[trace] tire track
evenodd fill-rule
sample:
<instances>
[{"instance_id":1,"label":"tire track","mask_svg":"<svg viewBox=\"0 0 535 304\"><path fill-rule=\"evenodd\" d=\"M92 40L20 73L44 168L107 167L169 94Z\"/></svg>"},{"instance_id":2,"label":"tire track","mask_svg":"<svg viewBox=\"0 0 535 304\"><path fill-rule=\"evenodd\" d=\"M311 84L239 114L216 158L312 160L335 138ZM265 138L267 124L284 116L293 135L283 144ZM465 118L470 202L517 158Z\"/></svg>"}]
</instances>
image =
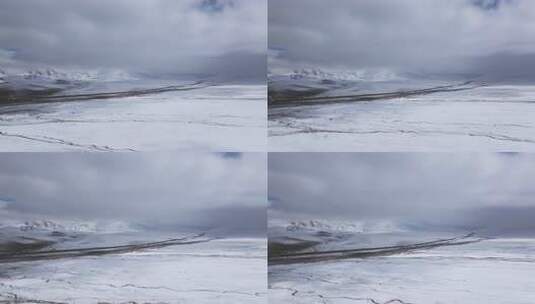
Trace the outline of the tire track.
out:
<instances>
[{"instance_id":1,"label":"tire track","mask_svg":"<svg viewBox=\"0 0 535 304\"><path fill-rule=\"evenodd\" d=\"M18 138L30 141L34 141L43 143L63 145L74 147L82 148L86 150L92 151L107 152L135 152L136 150L129 148L114 148L107 145L102 145L104 146L93 144L81 144L53 137L47 136L38 137L20 134L4 132L5 131L0 131L0 136Z\"/></svg>"},{"instance_id":2,"label":"tire track","mask_svg":"<svg viewBox=\"0 0 535 304\"><path fill-rule=\"evenodd\" d=\"M403 129L399 130L372 130L368 131L346 130L341 130L325 129L309 127L300 127L286 124L284 127L296 130L294 131L277 133L271 132L268 137L281 137L299 134L321 133L330 134L351 134L360 135L383 134L400 134L431 135L456 135L474 137L482 137L497 141L506 141L524 143L535 144L535 140L528 139L509 136L507 135L487 133L475 132L462 132L431 130L424 131L408 130Z\"/></svg>"}]
</instances>

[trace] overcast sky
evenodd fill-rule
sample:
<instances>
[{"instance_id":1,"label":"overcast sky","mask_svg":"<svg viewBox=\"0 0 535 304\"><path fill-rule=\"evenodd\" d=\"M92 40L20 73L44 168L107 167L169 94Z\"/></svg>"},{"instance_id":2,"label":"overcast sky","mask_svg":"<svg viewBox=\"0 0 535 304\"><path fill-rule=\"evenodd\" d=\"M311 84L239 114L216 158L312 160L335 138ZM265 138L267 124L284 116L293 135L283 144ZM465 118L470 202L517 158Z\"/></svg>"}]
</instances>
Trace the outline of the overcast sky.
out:
<instances>
[{"instance_id":1,"label":"overcast sky","mask_svg":"<svg viewBox=\"0 0 535 304\"><path fill-rule=\"evenodd\" d=\"M38 66L59 66L87 68L118 68L133 72L149 73L153 75L187 73L224 75L228 77L265 78L267 38L267 0L90 0L1 0L0 5L0 57L0 61L31 64Z\"/></svg>"},{"instance_id":2,"label":"overcast sky","mask_svg":"<svg viewBox=\"0 0 535 304\"><path fill-rule=\"evenodd\" d=\"M412 0L397 1L383 0L366 1L344 0L331 1L317 0L269 0L269 25L270 69L317 68L348 70L384 68L402 72L455 73L483 74L489 80L522 80L535 79L535 0Z\"/></svg>"},{"instance_id":3,"label":"overcast sky","mask_svg":"<svg viewBox=\"0 0 535 304\"><path fill-rule=\"evenodd\" d=\"M489 233L524 233L535 234L535 189L532 184L535 179L535 154L482 154L356 153L292 153L288 154L276 153L269 155L269 170L268 187L271 208L284 214L314 218L340 218L354 220L392 219L410 223L427 223L435 225L473 227L482 228Z\"/></svg>"},{"instance_id":4,"label":"overcast sky","mask_svg":"<svg viewBox=\"0 0 535 304\"><path fill-rule=\"evenodd\" d=\"M172 227L206 227L248 234L261 233L265 230L266 186L266 155L258 153L235 154L179 153L124 154L61 153L25 154L0 154L0 198L3 202L4 214L17 213L25 215L35 215L37 219L53 218L122 220L151 226Z\"/></svg>"}]
</instances>

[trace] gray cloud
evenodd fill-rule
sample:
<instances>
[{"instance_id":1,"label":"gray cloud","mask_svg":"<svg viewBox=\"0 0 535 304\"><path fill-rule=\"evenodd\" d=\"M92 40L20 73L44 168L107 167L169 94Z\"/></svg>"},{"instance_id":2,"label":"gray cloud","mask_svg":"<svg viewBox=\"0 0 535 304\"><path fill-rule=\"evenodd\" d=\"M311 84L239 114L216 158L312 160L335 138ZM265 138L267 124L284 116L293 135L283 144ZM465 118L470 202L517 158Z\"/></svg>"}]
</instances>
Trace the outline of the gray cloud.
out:
<instances>
[{"instance_id":1,"label":"gray cloud","mask_svg":"<svg viewBox=\"0 0 535 304\"><path fill-rule=\"evenodd\" d=\"M352 219L375 219L384 218L397 219L415 223L423 222L435 225L476 227L494 231L529 231L535 234L535 227L528 222L526 214L533 214L535 209L535 189L531 186L535 176L533 165L535 156L528 154L451 154L357 153L351 154L341 153L281 154L269 155L268 191L272 209L289 214L300 214L318 217L338 217Z\"/></svg>"},{"instance_id":2,"label":"gray cloud","mask_svg":"<svg viewBox=\"0 0 535 304\"><path fill-rule=\"evenodd\" d=\"M4 207L9 211L21 214L70 218L123 220L155 227L206 227L245 233L259 233L265 229L266 188L266 155L253 153L235 155L181 152L176 153L124 154L80 154L76 153L28 154L0 154L0 198L9 201Z\"/></svg>"},{"instance_id":3,"label":"gray cloud","mask_svg":"<svg viewBox=\"0 0 535 304\"><path fill-rule=\"evenodd\" d=\"M28 64L98 68L111 67L152 74L165 73L225 74L231 72L243 77L265 78L265 60L267 37L267 4L265 0L183 0L177 1L155 0L78 1L66 0L45 1L33 0L24 1L7 0L0 3L0 48L14 52L14 60ZM248 60L241 60L239 55L245 56Z\"/></svg>"},{"instance_id":4,"label":"gray cloud","mask_svg":"<svg viewBox=\"0 0 535 304\"><path fill-rule=\"evenodd\" d=\"M280 50L270 57L270 69L279 68L317 67L349 70L363 68L388 68L403 72L423 71L437 73L459 73L484 74L488 72L487 65L494 63L499 53L513 61L531 58L535 51L535 2L523 0L504 1L454 0L449 1L429 0L390 1L386 0L368 1L343 0L332 2L317 0L297 0L293 1L271 0L269 7L269 48ZM515 65L518 72L511 76L535 79L532 67ZM513 70L504 63L503 67L492 69L491 78L496 80L501 68L505 68L508 77Z\"/></svg>"}]
</instances>

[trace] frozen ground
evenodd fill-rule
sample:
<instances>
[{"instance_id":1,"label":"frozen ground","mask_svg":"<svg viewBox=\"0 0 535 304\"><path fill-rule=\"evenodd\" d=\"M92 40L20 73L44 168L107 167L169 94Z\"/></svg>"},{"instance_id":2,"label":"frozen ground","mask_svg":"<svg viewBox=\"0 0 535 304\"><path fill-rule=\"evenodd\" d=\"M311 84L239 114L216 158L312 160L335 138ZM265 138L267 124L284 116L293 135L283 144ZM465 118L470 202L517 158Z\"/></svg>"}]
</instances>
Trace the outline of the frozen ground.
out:
<instances>
[{"instance_id":1,"label":"frozen ground","mask_svg":"<svg viewBox=\"0 0 535 304\"><path fill-rule=\"evenodd\" d=\"M266 303L266 270L265 239L217 239L195 244L181 245L135 251L129 253L54 259L1 264L0 279L0 303ZM107 236L107 240L117 240L117 236ZM129 239L123 235L119 238L124 242ZM151 242L156 237L151 234ZM139 232L136 236L139 242Z\"/></svg>"},{"instance_id":2,"label":"frozen ground","mask_svg":"<svg viewBox=\"0 0 535 304\"><path fill-rule=\"evenodd\" d=\"M467 245L436 248L389 256L302 264L269 266L269 299L271 303L402 303L442 304L461 303L514 304L526 304L535 302L535 282L532 278L535 268L535 239L493 239Z\"/></svg>"},{"instance_id":3,"label":"frozen ground","mask_svg":"<svg viewBox=\"0 0 535 304\"><path fill-rule=\"evenodd\" d=\"M526 304L535 302L535 282L531 279L535 269L535 239L495 238L483 238L471 234L463 236L460 231L440 232L424 232L402 224L388 221L354 222L315 220L289 220L280 218L269 222L269 303L318 303L409 304L440 304L463 303L508 304Z\"/></svg>"},{"instance_id":4,"label":"frozen ground","mask_svg":"<svg viewBox=\"0 0 535 304\"><path fill-rule=\"evenodd\" d=\"M268 131L269 129L268 145L270 151L535 151L535 86L479 86L475 85L458 91L434 92L430 94L393 97L389 96L385 99L376 98L345 102L321 102L317 104L299 102L286 106L281 102L274 106L270 100ZM335 95L367 94L375 92L394 92L400 89L407 89L403 84L388 83L351 91L345 87L328 88L328 92L322 92L314 87L319 96L327 97ZM412 83L408 89L433 87L441 84L424 83L417 87ZM291 94L304 94L292 91ZM312 91L307 86L305 91Z\"/></svg>"},{"instance_id":5,"label":"frozen ground","mask_svg":"<svg viewBox=\"0 0 535 304\"><path fill-rule=\"evenodd\" d=\"M265 149L266 141L266 85L205 85L192 85L192 90L172 90L139 95L135 94L120 94L116 97L111 96L95 96L95 98L61 98L57 101L48 97L32 102L32 95L26 100L16 97L22 103L15 103L0 95L0 151L144 151L199 148L198 149L225 151L261 151ZM87 87L75 85L62 85L61 89L67 89L55 95L91 94L109 91L127 92L141 85L144 89L161 87L163 84L155 84L151 87L144 83L125 81L102 85L97 83ZM56 83L46 86L47 90L58 89ZM40 92L50 93L39 86Z\"/></svg>"}]
</instances>

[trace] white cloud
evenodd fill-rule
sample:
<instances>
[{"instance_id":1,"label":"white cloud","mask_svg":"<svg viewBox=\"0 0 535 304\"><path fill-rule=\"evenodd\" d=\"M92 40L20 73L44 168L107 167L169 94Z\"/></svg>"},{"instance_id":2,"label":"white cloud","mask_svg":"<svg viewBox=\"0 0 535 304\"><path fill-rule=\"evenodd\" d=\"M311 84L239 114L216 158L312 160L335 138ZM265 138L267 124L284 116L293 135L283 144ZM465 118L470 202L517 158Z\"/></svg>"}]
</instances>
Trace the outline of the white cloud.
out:
<instances>
[{"instance_id":1,"label":"white cloud","mask_svg":"<svg viewBox=\"0 0 535 304\"><path fill-rule=\"evenodd\" d=\"M508 54L502 60L521 54L535 54L535 2L523 0L513 1L504 1L495 9L484 9L469 0L422 0L390 1L386 0L364 1L341 0L334 2L318 0L296 0L292 1L272 0L269 7L269 46L286 50L278 58L269 63L275 65L286 65L290 67L317 67L347 69L385 67L405 71L419 70L457 72L481 72L487 62L488 56ZM531 65L524 69L532 69Z\"/></svg>"},{"instance_id":2,"label":"white cloud","mask_svg":"<svg viewBox=\"0 0 535 304\"><path fill-rule=\"evenodd\" d=\"M213 11L202 8L203 0L181 0L177 1L155 0L74 1L68 0L45 1L33 0L24 1L8 0L0 2L0 44L2 48L16 50L16 59L26 63L91 67L113 67L148 73L227 73L226 66L219 67L228 60L233 60L236 70L247 75L264 73L267 38L267 4L265 0L236 0L224 2L214 1L212 5L219 5L220 9ZM237 54L249 59L249 66L240 63ZM250 66L252 60L257 66Z\"/></svg>"},{"instance_id":3,"label":"white cloud","mask_svg":"<svg viewBox=\"0 0 535 304\"><path fill-rule=\"evenodd\" d=\"M269 167L268 190L272 208L283 212L324 217L343 217L351 219L384 218L423 219L433 221L451 220L450 215L458 219L465 215L470 216L479 211L500 208L504 210L517 210L525 207L535 212L535 191L531 185L535 177L535 171L532 165L535 159L531 154L462 154L388 153L287 153L269 155Z\"/></svg>"},{"instance_id":4,"label":"white cloud","mask_svg":"<svg viewBox=\"0 0 535 304\"><path fill-rule=\"evenodd\" d=\"M265 217L266 197L266 162L265 155L259 153L243 154L239 157L228 158L218 154L181 152L175 153L122 154L80 154L76 153L28 154L8 154L0 155L0 197L10 198L11 202L6 206L11 210L27 214L39 214L59 217L121 219L144 223L183 226L204 224L208 225L229 224L217 221L226 219L227 213L235 213L238 218L241 212L260 218ZM243 229L257 229L266 225L262 222L251 222L249 227L245 225ZM233 223L239 227L239 223Z\"/></svg>"}]
</instances>

